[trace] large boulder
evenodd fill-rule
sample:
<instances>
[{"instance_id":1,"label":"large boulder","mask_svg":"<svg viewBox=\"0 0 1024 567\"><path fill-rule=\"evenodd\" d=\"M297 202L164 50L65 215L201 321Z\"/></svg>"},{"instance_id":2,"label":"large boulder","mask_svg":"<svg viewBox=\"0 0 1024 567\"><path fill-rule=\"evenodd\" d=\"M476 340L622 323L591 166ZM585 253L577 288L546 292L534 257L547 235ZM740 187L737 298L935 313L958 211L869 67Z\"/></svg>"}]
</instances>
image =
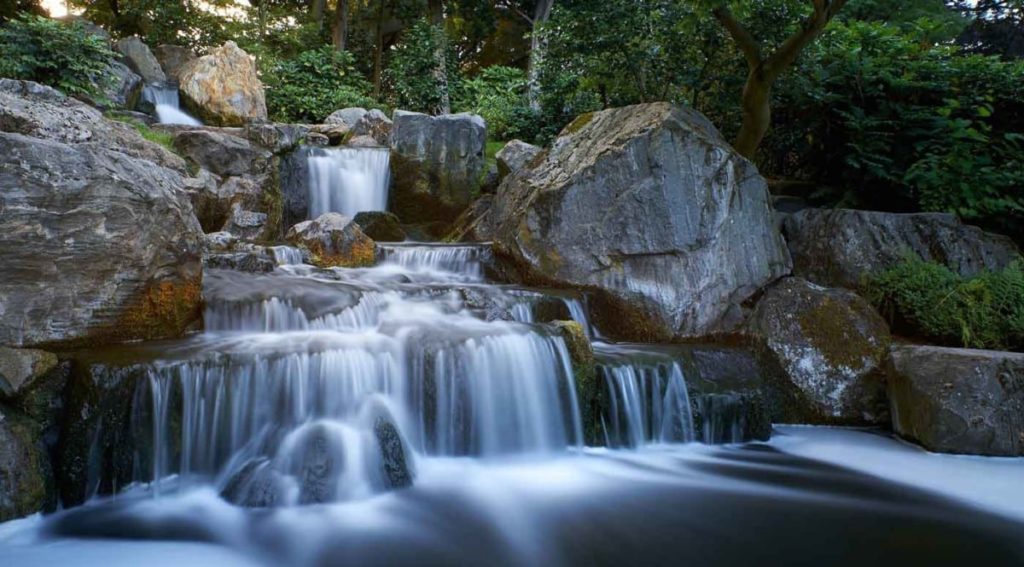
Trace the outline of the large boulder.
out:
<instances>
[{"instance_id":1,"label":"large boulder","mask_svg":"<svg viewBox=\"0 0 1024 567\"><path fill-rule=\"evenodd\" d=\"M186 65L180 75L180 91L183 104L206 124L221 126L239 126L251 121L263 121L268 119L263 85L258 77L256 65L252 58L232 41L228 41L222 47L214 49L208 54Z\"/></svg>"},{"instance_id":2,"label":"large boulder","mask_svg":"<svg viewBox=\"0 0 1024 567\"><path fill-rule=\"evenodd\" d=\"M538 147L519 140L512 140L500 149L495 156L497 164L498 178L503 179L512 173L526 166L543 151Z\"/></svg>"},{"instance_id":3,"label":"large boulder","mask_svg":"<svg viewBox=\"0 0 1024 567\"><path fill-rule=\"evenodd\" d=\"M324 120L324 125L339 125L347 127L348 130L354 129L356 125L368 112L365 108L353 107L335 111Z\"/></svg>"},{"instance_id":4,"label":"large boulder","mask_svg":"<svg viewBox=\"0 0 1024 567\"><path fill-rule=\"evenodd\" d=\"M889 393L894 431L901 436L919 443L931 451L954 453L1019 457L1024 456L1024 354L927 346L901 345L892 348Z\"/></svg>"},{"instance_id":5,"label":"large boulder","mask_svg":"<svg viewBox=\"0 0 1024 567\"><path fill-rule=\"evenodd\" d=\"M116 41L113 48L122 55L125 63L147 83L163 83L167 81L167 77L157 59L149 48L140 38L133 36Z\"/></svg>"},{"instance_id":6,"label":"large boulder","mask_svg":"<svg viewBox=\"0 0 1024 567\"><path fill-rule=\"evenodd\" d=\"M367 137L375 141L377 145L387 147L389 143L393 127L393 122L380 110L374 109L365 113L356 123L352 128L352 133L354 137Z\"/></svg>"},{"instance_id":7,"label":"large boulder","mask_svg":"<svg viewBox=\"0 0 1024 567\"><path fill-rule=\"evenodd\" d=\"M902 214L842 209L803 209L789 216L785 222L784 229L794 264L794 274L825 286L856 288L862 285L865 277L899 264L908 254L915 254L926 260L943 264L961 275L970 276L984 270L999 270L1018 257L1018 251L1012 240L1006 237L985 232L978 228L962 224L954 215L938 213Z\"/></svg>"},{"instance_id":8,"label":"large boulder","mask_svg":"<svg viewBox=\"0 0 1024 567\"><path fill-rule=\"evenodd\" d=\"M434 117L424 114L401 111L395 111L390 143L392 151L391 160L391 210L408 223L454 220L469 204L473 196L479 192L485 167L486 125L480 116L468 114L459 114Z\"/></svg>"},{"instance_id":9,"label":"large boulder","mask_svg":"<svg viewBox=\"0 0 1024 567\"><path fill-rule=\"evenodd\" d=\"M210 129L178 131L174 138L174 146L177 151L203 168L219 176L235 176L265 173L268 160L273 156L270 152L254 145L247 139L232 132L217 131Z\"/></svg>"},{"instance_id":10,"label":"large boulder","mask_svg":"<svg viewBox=\"0 0 1024 567\"><path fill-rule=\"evenodd\" d=\"M183 71L186 67L198 58L194 51L186 47L167 44L163 44L157 46L153 51L155 56L167 77L172 81L179 82Z\"/></svg>"},{"instance_id":11,"label":"large boulder","mask_svg":"<svg viewBox=\"0 0 1024 567\"><path fill-rule=\"evenodd\" d=\"M0 523L50 508L55 503L50 462L36 425L20 414L0 404Z\"/></svg>"},{"instance_id":12,"label":"large boulder","mask_svg":"<svg viewBox=\"0 0 1024 567\"><path fill-rule=\"evenodd\" d=\"M301 222L290 228L285 239L294 245L306 247L311 254L313 263L322 267L340 266L345 267L355 267L372 265L375 260L375 245L372 239L366 236L352 219L338 213L327 213L315 219Z\"/></svg>"},{"instance_id":13,"label":"large boulder","mask_svg":"<svg viewBox=\"0 0 1024 567\"><path fill-rule=\"evenodd\" d=\"M201 269L201 231L184 188L184 162L158 145L147 141L130 126L106 120L99 111L33 83L0 80L0 264L6 267L0 283L0 344L19 346L100 342L177 336L200 316Z\"/></svg>"},{"instance_id":14,"label":"large boulder","mask_svg":"<svg viewBox=\"0 0 1024 567\"><path fill-rule=\"evenodd\" d=\"M131 110L135 108L141 98L143 86L143 79L122 63L113 60L110 64L110 74L112 81L102 84L102 94L106 101L98 101L100 106Z\"/></svg>"},{"instance_id":15,"label":"large boulder","mask_svg":"<svg viewBox=\"0 0 1024 567\"><path fill-rule=\"evenodd\" d=\"M354 220L365 234L375 241L386 242L399 242L406 240L406 234L401 226L399 218L392 213L383 211L367 211L356 214Z\"/></svg>"},{"instance_id":16,"label":"large boulder","mask_svg":"<svg viewBox=\"0 0 1024 567\"><path fill-rule=\"evenodd\" d=\"M889 419L885 391L885 363L892 339L886 323L867 301L847 290L823 288L800 278L785 278L767 290L758 303L750 321L750 331L761 343L777 405L776 421L821 424L883 424Z\"/></svg>"},{"instance_id":17,"label":"large boulder","mask_svg":"<svg viewBox=\"0 0 1024 567\"><path fill-rule=\"evenodd\" d=\"M763 286L790 272L790 260L782 237L773 225L766 183L751 163L737 154L707 119L692 110L663 103L618 108L581 116L562 132L548 153L506 179L499 188L490 215L498 252L518 263L526 281L594 290L594 303L603 329L617 337L650 340L691 337L735 330L743 320L742 304Z\"/></svg>"}]
</instances>

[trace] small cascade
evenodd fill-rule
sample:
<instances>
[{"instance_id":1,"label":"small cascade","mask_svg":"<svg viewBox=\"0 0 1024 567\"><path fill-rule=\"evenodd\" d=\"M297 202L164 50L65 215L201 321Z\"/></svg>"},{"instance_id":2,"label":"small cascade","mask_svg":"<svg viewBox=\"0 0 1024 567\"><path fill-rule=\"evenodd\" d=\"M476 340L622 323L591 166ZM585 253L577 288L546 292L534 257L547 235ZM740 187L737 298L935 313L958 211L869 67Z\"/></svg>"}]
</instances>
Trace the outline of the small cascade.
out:
<instances>
[{"instance_id":1,"label":"small cascade","mask_svg":"<svg viewBox=\"0 0 1024 567\"><path fill-rule=\"evenodd\" d=\"M491 260L490 246L486 244L459 245L411 244L378 244L378 259L381 264L396 266L418 272L453 272L473 281L483 281L485 264Z\"/></svg>"},{"instance_id":2,"label":"small cascade","mask_svg":"<svg viewBox=\"0 0 1024 567\"><path fill-rule=\"evenodd\" d=\"M181 110L177 86L146 84L143 90L143 99L154 105L158 123L163 124L185 125L190 126L199 126L203 123Z\"/></svg>"},{"instance_id":3,"label":"small cascade","mask_svg":"<svg viewBox=\"0 0 1024 567\"><path fill-rule=\"evenodd\" d=\"M277 265L300 265L304 263L304 256L302 251L296 247L280 245L268 248Z\"/></svg>"},{"instance_id":4,"label":"small cascade","mask_svg":"<svg viewBox=\"0 0 1024 567\"><path fill-rule=\"evenodd\" d=\"M607 445L611 447L638 447L647 443L666 443L689 442L695 439L692 411L686 383L681 366L670 358L632 352L615 346L598 343L595 347L599 374L603 380L607 402L602 420Z\"/></svg>"},{"instance_id":5,"label":"small cascade","mask_svg":"<svg viewBox=\"0 0 1024 567\"><path fill-rule=\"evenodd\" d=\"M309 215L314 218L329 212L336 212L352 217L361 211L386 211L390 176L390 153L387 149L371 148L307 148Z\"/></svg>"}]
</instances>

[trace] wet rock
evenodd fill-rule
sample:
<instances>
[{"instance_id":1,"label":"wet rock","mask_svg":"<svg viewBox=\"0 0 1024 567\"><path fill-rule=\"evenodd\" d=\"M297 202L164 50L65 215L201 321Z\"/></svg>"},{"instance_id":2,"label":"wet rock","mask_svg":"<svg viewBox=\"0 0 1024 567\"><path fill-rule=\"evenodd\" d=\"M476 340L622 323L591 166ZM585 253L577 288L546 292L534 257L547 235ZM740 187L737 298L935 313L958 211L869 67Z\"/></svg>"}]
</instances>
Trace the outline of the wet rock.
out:
<instances>
[{"instance_id":1,"label":"wet rock","mask_svg":"<svg viewBox=\"0 0 1024 567\"><path fill-rule=\"evenodd\" d=\"M706 444L739 443L757 440L765 441L770 438L772 427L772 408L765 387L764 372L753 350L744 347L717 345L697 345L687 348L682 358L692 409L695 439Z\"/></svg>"},{"instance_id":2,"label":"wet rock","mask_svg":"<svg viewBox=\"0 0 1024 567\"><path fill-rule=\"evenodd\" d=\"M337 213L327 213L313 220L301 222L290 228L285 239L292 244L304 246L312 255L311 259L315 265L322 267L338 266L343 267L355 267L373 265L375 258L375 246L373 241L363 233L358 224L348 217Z\"/></svg>"},{"instance_id":3,"label":"wet rock","mask_svg":"<svg viewBox=\"0 0 1024 567\"><path fill-rule=\"evenodd\" d=\"M323 427L314 425L309 432L304 432L304 439L300 442L304 445L300 460L300 468L297 475L300 489L299 502L304 504L329 502L335 500L337 479L345 465L343 456L336 447L332 447L331 438Z\"/></svg>"},{"instance_id":4,"label":"wet rock","mask_svg":"<svg viewBox=\"0 0 1024 567\"><path fill-rule=\"evenodd\" d=\"M0 346L0 398L10 398L15 396L31 387L34 381L52 371L58 364L57 357L53 354L45 351L33 349L14 349Z\"/></svg>"},{"instance_id":5,"label":"wet rock","mask_svg":"<svg viewBox=\"0 0 1024 567\"><path fill-rule=\"evenodd\" d=\"M580 416L583 427L584 442L588 445L598 444L601 439L601 402L594 351L586 331L577 321L555 321L551 323L556 333L564 340L570 356L577 399L580 410Z\"/></svg>"},{"instance_id":6,"label":"wet rock","mask_svg":"<svg viewBox=\"0 0 1024 567\"><path fill-rule=\"evenodd\" d=\"M251 121L266 121L267 112L263 85L258 76L255 63L250 56L233 42L228 40L222 47L214 49L208 54L186 65L180 75L180 90L182 102L191 112L207 124L219 126L240 126Z\"/></svg>"},{"instance_id":7,"label":"wet rock","mask_svg":"<svg viewBox=\"0 0 1024 567\"><path fill-rule=\"evenodd\" d=\"M400 242L406 240L406 235L401 226L399 218L392 213L384 211L360 212L354 218L355 221L366 235L375 241L382 242Z\"/></svg>"},{"instance_id":8,"label":"wet rock","mask_svg":"<svg viewBox=\"0 0 1024 567\"><path fill-rule=\"evenodd\" d=\"M2 522L46 510L52 510L55 504L50 463L36 425L22 415L0 404L0 522Z\"/></svg>"},{"instance_id":9,"label":"wet rock","mask_svg":"<svg viewBox=\"0 0 1024 567\"><path fill-rule=\"evenodd\" d=\"M794 263L794 274L822 285L855 289L861 286L867 276L890 268L901 262L908 253L917 255L926 260L943 264L961 275L970 276L984 270L1000 270L1020 255L1017 248L1010 238L985 232L978 228L962 224L954 215L937 213L902 214L842 209L804 209L789 216L785 223L785 232Z\"/></svg>"},{"instance_id":10,"label":"wet rock","mask_svg":"<svg viewBox=\"0 0 1024 567\"><path fill-rule=\"evenodd\" d=\"M0 263L7 266L0 290L5 299L0 324L0 345L25 346L45 344L92 343L177 336L199 317L201 277L201 231L184 188L183 162L159 146L143 139L132 127L106 120L97 110L32 84L0 80L0 175Z\"/></svg>"},{"instance_id":11,"label":"wet rock","mask_svg":"<svg viewBox=\"0 0 1024 567\"><path fill-rule=\"evenodd\" d=\"M167 77L171 81L179 82L183 71L186 67L198 58L194 51L188 48L180 46L167 44L157 45L153 53Z\"/></svg>"},{"instance_id":12,"label":"wet rock","mask_svg":"<svg viewBox=\"0 0 1024 567\"><path fill-rule=\"evenodd\" d=\"M408 466L408 458L404 444L398 429L391 421L383 417L377 417L374 423L374 434L378 443L382 461L385 487L389 489L404 488L413 485L413 479Z\"/></svg>"},{"instance_id":13,"label":"wet rock","mask_svg":"<svg viewBox=\"0 0 1024 567\"><path fill-rule=\"evenodd\" d=\"M771 383L780 405L780 413L775 420L787 423L839 424L883 424L889 422L885 389L885 363L892 340L886 323L867 301L847 290L823 288L800 278L786 278L769 288L757 305L750 322L750 332L763 342L766 364L773 367Z\"/></svg>"},{"instance_id":14,"label":"wet rock","mask_svg":"<svg viewBox=\"0 0 1024 567\"><path fill-rule=\"evenodd\" d=\"M285 154L280 159L278 174L282 199L282 216L283 226L289 227L295 224L309 219L309 173L308 160L311 149L307 147L301 147L293 151ZM307 144L310 139L307 135Z\"/></svg>"},{"instance_id":15,"label":"wet rock","mask_svg":"<svg viewBox=\"0 0 1024 567\"><path fill-rule=\"evenodd\" d=\"M365 136L375 140L376 145L388 147L393 127L392 121L380 110L374 109L365 113L352 127L352 132L354 136L359 137Z\"/></svg>"},{"instance_id":16,"label":"wet rock","mask_svg":"<svg viewBox=\"0 0 1024 567\"><path fill-rule=\"evenodd\" d=\"M246 139L228 132L220 132L208 129L177 131L174 140L174 147L181 154L202 167L219 176L236 176L263 173L271 156L270 152L255 146Z\"/></svg>"},{"instance_id":17,"label":"wet rock","mask_svg":"<svg viewBox=\"0 0 1024 567\"><path fill-rule=\"evenodd\" d=\"M762 287L789 272L789 256L780 233L773 226L766 183L751 163L738 155L708 121L693 110L661 103L618 108L582 116L562 131L547 154L505 179L499 188L490 214L497 250L520 264L525 280L593 290L597 324L619 338L650 341L684 338L736 330L743 320L742 304Z\"/></svg>"},{"instance_id":18,"label":"wet rock","mask_svg":"<svg viewBox=\"0 0 1024 567\"><path fill-rule=\"evenodd\" d=\"M440 221L449 222L457 217L479 191L486 163L484 154L486 139L486 125L480 116L468 114L460 114L432 117L424 114L396 111L390 143L392 151L391 160L392 187L389 208L407 223Z\"/></svg>"},{"instance_id":19,"label":"wet rock","mask_svg":"<svg viewBox=\"0 0 1024 567\"><path fill-rule=\"evenodd\" d=\"M134 36L119 40L114 45L114 50L121 54L126 64L136 73L141 76L146 83L163 83L167 81L167 77L157 59L149 48L140 38Z\"/></svg>"},{"instance_id":20,"label":"wet rock","mask_svg":"<svg viewBox=\"0 0 1024 567\"><path fill-rule=\"evenodd\" d=\"M910 345L899 345L892 348L888 393L890 399L894 431L902 437L919 443L928 450L940 452L1015 457L1024 456L1024 353L1015 353Z\"/></svg>"},{"instance_id":21,"label":"wet rock","mask_svg":"<svg viewBox=\"0 0 1024 567\"><path fill-rule=\"evenodd\" d=\"M339 125L344 126L348 130L354 129L356 125L368 112L365 108L353 107L335 111L324 120L324 124L329 125Z\"/></svg>"},{"instance_id":22,"label":"wet rock","mask_svg":"<svg viewBox=\"0 0 1024 567\"><path fill-rule=\"evenodd\" d=\"M517 140L513 140L509 142L495 154L499 179L502 179L526 166L542 152L542 148Z\"/></svg>"},{"instance_id":23,"label":"wet rock","mask_svg":"<svg viewBox=\"0 0 1024 567\"><path fill-rule=\"evenodd\" d=\"M272 470L270 461L265 457L259 457L249 461L229 480L221 493L221 497L228 501L240 506L255 508L273 507L280 501L279 486L279 474Z\"/></svg>"},{"instance_id":24,"label":"wet rock","mask_svg":"<svg viewBox=\"0 0 1024 567\"><path fill-rule=\"evenodd\" d=\"M268 219L266 214L244 209L241 204L236 203L232 206L231 213L227 221L221 229L221 232L228 232L242 239L252 241L268 240L271 236L268 230Z\"/></svg>"}]
</instances>

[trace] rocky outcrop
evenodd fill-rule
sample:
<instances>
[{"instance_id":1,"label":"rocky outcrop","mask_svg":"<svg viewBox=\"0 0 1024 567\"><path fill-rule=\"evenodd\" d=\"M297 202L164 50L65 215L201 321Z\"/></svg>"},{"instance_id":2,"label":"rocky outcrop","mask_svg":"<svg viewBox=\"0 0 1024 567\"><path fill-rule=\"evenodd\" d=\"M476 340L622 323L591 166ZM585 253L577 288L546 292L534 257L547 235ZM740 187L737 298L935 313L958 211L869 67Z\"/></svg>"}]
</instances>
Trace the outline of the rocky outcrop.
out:
<instances>
[{"instance_id":1,"label":"rocky outcrop","mask_svg":"<svg viewBox=\"0 0 1024 567\"><path fill-rule=\"evenodd\" d=\"M313 263L321 267L356 267L372 265L375 259L375 246L373 240L366 236L352 219L338 213L327 213L315 219L298 223L289 229L285 240L295 245L305 247L311 254Z\"/></svg>"},{"instance_id":2,"label":"rocky outcrop","mask_svg":"<svg viewBox=\"0 0 1024 567\"><path fill-rule=\"evenodd\" d=\"M389 144L393 126L392 121L380 110L374 109L365 113L355 124L352 128L352 134L356 137L367 137L373 139L377 145L387 147Z\"/></svg>"},{"instance_id":3,"label":"rocky outcrop","mask_svg":"<svg viewBox=\"0 0 1024 567\"><path fill-rule=\"evenodd\" d=\"M468 114L459 114L434 117L422 114L396 110L391 138L391 210L408 223L454 220L469 204L473 196L479 192L485 166L486 125L480 116Z\"/></svg>"},{"instance_id":4,"label":"rocky outcrop","mask_svg":"<svg viewBox=\"0 0 1024 567\"><path fill-rule=\"evenodd\" d=\"M272 155L269 151L264 150L251 144L246 138L240 136L241 132L225 132L208 129L197 129L177 132L174 139L174 146L177 151L203 168L219 176L236 176L265 173L267 162Z\"/></svg>"},{"instance_id":5,"label":"rocky outcrop","mask_svg":"<svg viewBox=\"0 0 1024 567\"><path fill-rule=\"evenodd\" d=\"M161 44L152 51L168 79L179 83L183 71L186 67L198 58L194 51L188 48L180 46L167 44Z\"/></svg>"},{"instance_id":6,"label":"rocky outcrop","mask_svg":"<svg viewBox=\"0 0 1024 567\"><path fill-rule=\"evenodd\" d=\"M739 156L705 118L690 109L657 103L608 110L580 117L562 132L547 155L507 178L499 188L491 213L497 250L519 264L527 281L594 290L595 309L609 331L622 338L665 340L735 330L743 320L742 304L762 287L789 272L789 257L782 238L773 226L766 183L751 163Z\"/></svg>"},{"instance_id":7,"label":"rocky outcrop","mask_svg":"<svg viewBox=\"0 0 1024 567\"><path fill-rule=\"evenodd\" d=\"M160 146L147 141L130 126L105 120L99 111L33 83L0 80L0 264L6 266L0 285L0 296L4 297L0 326L0 344L15 346L100 342L177 336L199 317L201 280L200 249L201 231L184 190L184 162Z\"/></svg>"},{"instance_id":8,"label":"rocky outcrop","mask_svg":"<svg viewBox=\"0 0 1024 567\"><path fill-rule=\"evenodd\" d=\"M97 106L131 110L135 108L141 97L143 86L143 81L141 77L133 72L125 65L117 61L111 61L110 66L110 73L111 81L102 85L102 90L104 101L98 101Z\"/></svg>"},{"instance_id":9,"label":"rocky outcrop","mask_svg":"<svg viewBox=\"0 0 1024 567\"><path fill-rule=\"evenodd\" d=\"M902 345L892 348L889 393L894 431L901 436L918 443L932 451L954 453L1017 457L1024 456L1024 354L1016 353L909 345Z\"/></svg>"},{"instance_id":10,"label":"rocky outcrop","mask_svg":"<svg viewBox=\"0 0 1024 567\"><path fill-rule=\"evenodd\" d=\"M491 222L491 211L494 201L494 195L483 195L470 205L463 214L459 216L453 224L451 231L446 237L447 241L481 242L493 240L494 232Z\"/></svg>"},{"instance_id":11,"label":"rocky outcrop","mask_svg":"<svg viewBox=\"0 0 1024 567\"><path fill-rule=\"evenodd\" d=\"M961 275L970 276L984 270L1000 270L1018 257L1018 251L1011 239L983 231L979 228L962 224L954 215L937 213L902 214L841 209L804 209L790 215L785 222L784 229L794 264L794 274L822 285L837 287L859 288L867 276L895 266L909 254L915 254L925 260L943 264Z\"/></svg>"},{"instance_id":12,"label":"rocky outcrop","mask_svg":"<svg viewBox=\"0 0 1024 567\"><path fill-rule=\"evenodd\" d=\"M180 75L180 91L183 104L206 124L221 126L239 126L251 121L260 121L268 119L263 85L258 76L255 63L250 56L233 42L228 41L221 47L185 66Z\"/></svg>"},{"instance_id":13,"label":"rocky outcrop","mask_svg":"<svg viewBox=\"0 0 1024 567\"><path fill-rule=\"evenodd\" d=\"M769 375L779 411L774 420L789 423L838 424L879 424L888 422L888 414L885 393L885 361L892 341L886 323L867 301L847 290L823 288L799 278L786 278L771 287L758 302L749 324L751 333L763 343L765 366L775 370Z\"/></svg>"},{"instance_id":14,"label":"rocky outcrop","mask_svg":"<svg viewBox=\"0 0 1024 567\"><path fill-rule=\"evenodd\" d=\"M543 151L538 147L519 140L511 140L495 154L499 179L503 179L512 173L521 169L527 165Z\"/></svg>"},{"instance_id":15,"label":"rocky outcrop","mask_svg":"<svg viewBox=\"0 0 1024 567\"><path fill-rule=\"evenodd\" d=\"M143 78L146 83L163 83L167 81L167 77L157 59L147 45L139 38L134 36L119 40L114 45L114 50L121 54L126 65Z\"/></svg>"},{"instance_id":16,"label":"rocky outcrop","mask_svg":"<svg viewBox=\"0 0 1024 567\"><path fill-rule=\"evenodd\" d=\"M226 232L249 241L261 241L270 240L273 236L269 230L267 214L245 209L239 202L232 205L231 212L221 231Z\"/></svg>"},{"instance_id":17,"label":"rocky outcrop","mask_svg":"<svg viewBox=\"0 0 1024 567\"><path fill-rule=\"evenodd\" d=\"M0 523L50 508L54 505L53 494L52 472L45 448L39 436L38 427L29 420L9 408L0 405Z\"/></svg>"},{"instance_id":18,"label":"rocky outcrop","mask_svg":"<svg viewBox=\"0 0 1024 567\"><path fill-rule=\"evenodd\" d=\"M44 351L33 349L14 349L0 346L0 398L9 398L25 391L37 380L53 370L58 364L57 358L54 354Z\"/></svg>"},{"instance_id":19,"label":"rocky outcrop","mask_svg":"<svg viewBox=\"0 0 1024 567\"><path fill-rule=\"evenodd\" d=\"M392 213L381 211L371 211L367 212L360 212L354 218L355 221L366 235L375 241L386 242L400 242L406 240L406 233L402 228L398 217Z\"/></svg>"}]
</instances>

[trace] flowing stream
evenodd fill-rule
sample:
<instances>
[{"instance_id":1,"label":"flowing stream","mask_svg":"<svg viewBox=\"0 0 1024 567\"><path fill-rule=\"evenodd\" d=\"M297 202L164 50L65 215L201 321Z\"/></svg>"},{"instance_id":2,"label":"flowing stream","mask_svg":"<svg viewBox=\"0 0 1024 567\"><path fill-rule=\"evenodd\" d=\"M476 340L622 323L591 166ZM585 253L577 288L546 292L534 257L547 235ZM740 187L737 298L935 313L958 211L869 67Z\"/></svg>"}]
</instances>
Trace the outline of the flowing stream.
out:
<instances>
[{"instance_id":1,"label":"flowing stream","mask_svg":"<svg viewBox=\"0 0 1024 567\"><path fill-rule=\"evenodd\" d=\"M390 177L390 152L385 148L306 148L307 155L309 212L311 219L328 212L336 212L349 216L362 212L386 210Z\"/></svg>"},{"instance_id":2,"label":"flowing stream","mask_svg":"<svg viewBox=\"0 0 1024 567\"><path fill-rule=\"evenodd\" d=\"M178 90L175 86L147 84L143 89L143 99L154 105L158 123L163 124L194 126L201 126L201 122L181 109Z\"/></svg>"},{"instance_id":3,"label":"flowing stream","mask_svg":"<svg viewBox=\"0 0 1024 567\"><path fill-rule=\"evenodd\" d=\"M711 445L700 442L741 442L744 418L727 396L695 394L687 383L698 380L690 366L661 348L594 341L599 388L607 403L599 418L603 447L586 444L586 426L567 341L547 320L574 319L593 338L584 297L565 292L514 287L486 282L490 255L488 245L381 245L374 268L321 270L302 263L302 252L284 247L273 250L280 267L267 275L208 269L204 277L205 331L184 340L124 346L113 357L97 351L85 363L99 382L130 386L125 419L98 420L93 427L84 505L44 518L31 518L0 527L0 552L11 566L48 564L129 565L145 556L147 565L609 565L748 564L754 560L792 565L849 564L1010 565L1024 560L1023 519L964 498L881 478L883 472L853 470L785 450L800 443ZM922 475L956 474L956 458L921 467ZM102 448L112 421L123 422L114 448ZM853 432L884 444L874 452L892 451L898 443L869 432ZM1024 471L989 460L992 478Z\"/></svg>"}]
</instances>

